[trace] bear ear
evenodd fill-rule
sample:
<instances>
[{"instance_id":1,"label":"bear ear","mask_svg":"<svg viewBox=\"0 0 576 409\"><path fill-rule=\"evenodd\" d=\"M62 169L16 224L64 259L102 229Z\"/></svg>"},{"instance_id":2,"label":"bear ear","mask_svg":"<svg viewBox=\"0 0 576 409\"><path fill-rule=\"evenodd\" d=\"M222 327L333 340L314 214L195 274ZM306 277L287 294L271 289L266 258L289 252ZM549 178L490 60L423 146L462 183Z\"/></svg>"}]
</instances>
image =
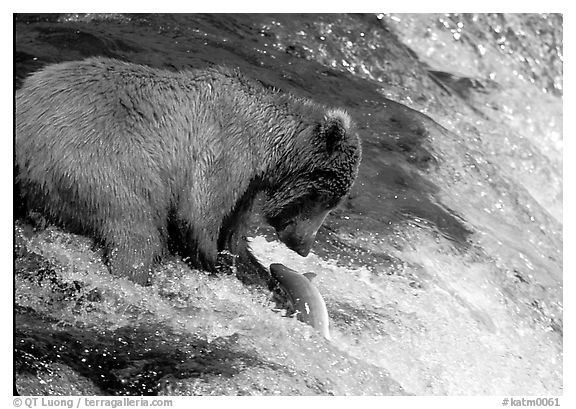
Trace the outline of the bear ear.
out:
<instances>
[{"instance_id":1,"label":"bear ear","mask_svg":"<svg viewBox=\"0 0 576 409\"><path fill-rule=\"evenodd\" d=\"M346 138L351 125L351 118L344 110L338 109L328 111L324 119L323 128L323 137L325 138L328 150L331 152L335 151L337 148Z\"/></svg>"}]
</instances>

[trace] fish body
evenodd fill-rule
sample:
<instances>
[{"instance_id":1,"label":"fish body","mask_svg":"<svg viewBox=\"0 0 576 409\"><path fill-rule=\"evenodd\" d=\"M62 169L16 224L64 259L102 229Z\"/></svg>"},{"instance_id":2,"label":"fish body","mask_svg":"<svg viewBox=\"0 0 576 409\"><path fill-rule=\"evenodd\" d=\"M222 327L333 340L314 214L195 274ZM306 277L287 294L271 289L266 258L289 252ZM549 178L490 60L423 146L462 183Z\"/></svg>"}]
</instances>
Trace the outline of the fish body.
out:
<instances>
[{"instance_id":1,"label":"fish body","mask_svg":"<svg viewBox=\"0 0 576 409\"><path fill-rule=\"evenodd\" d=\"M296 315L299 320L310 325L319 331L325 338L330 339L329 326L329 319L325 303L319 291L310 281L314 274L310 273L303 275L279 263L270 264L271 275L285 294L290 307Z\"/></svg>"}]
</instances>

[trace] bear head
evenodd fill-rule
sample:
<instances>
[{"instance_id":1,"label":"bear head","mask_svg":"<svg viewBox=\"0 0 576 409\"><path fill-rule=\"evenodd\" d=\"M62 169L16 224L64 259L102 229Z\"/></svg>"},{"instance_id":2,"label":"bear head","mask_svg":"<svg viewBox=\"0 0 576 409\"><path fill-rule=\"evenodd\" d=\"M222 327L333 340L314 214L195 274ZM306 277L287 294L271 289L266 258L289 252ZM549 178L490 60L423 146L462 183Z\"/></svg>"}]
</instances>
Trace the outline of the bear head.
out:
<instances>
[{"instance_id":1,"label":"bear head","mask_svg":"<svg viewBox=\"0 0 576 409\"><path fill-rule=\"evenodd\" d=\"M291 160L282 160L273 183L268 190L263 212L269 224L276 229L279 239L291 249L302 256L307 256L314 242L316 234L329 212L335 208L349 192L357 175L361 156L361 147L359 138L352 129L351 119L345 111L336 109L322 112L320 119L304 124L289 143L289 153L283 156Z\"/></svg>"}]
</instances>

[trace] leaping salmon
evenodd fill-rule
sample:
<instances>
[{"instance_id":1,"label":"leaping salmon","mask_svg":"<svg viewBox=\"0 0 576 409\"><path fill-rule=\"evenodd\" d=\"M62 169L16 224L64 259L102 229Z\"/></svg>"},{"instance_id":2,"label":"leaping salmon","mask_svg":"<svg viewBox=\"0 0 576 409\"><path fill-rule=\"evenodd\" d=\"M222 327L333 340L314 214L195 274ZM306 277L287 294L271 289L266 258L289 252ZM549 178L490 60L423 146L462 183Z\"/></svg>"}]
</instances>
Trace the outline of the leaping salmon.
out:
<instances>
[{"instance_id":1,"label":"leaping salmon","mask_svg":"<svg viewBox=\"0 0 576 409\"><path fill-rule=\"evenodd\" d=\"M296 315L299 320L308 324L317 329L325 338L330 339L329 326L329 318L326 306L322 296L318 290L310 281L314 274L311 273L301 274L279 263L272 263L270 267L271 274L285 295L289 305L289 311Z\"/></svg>"}]
</instances>

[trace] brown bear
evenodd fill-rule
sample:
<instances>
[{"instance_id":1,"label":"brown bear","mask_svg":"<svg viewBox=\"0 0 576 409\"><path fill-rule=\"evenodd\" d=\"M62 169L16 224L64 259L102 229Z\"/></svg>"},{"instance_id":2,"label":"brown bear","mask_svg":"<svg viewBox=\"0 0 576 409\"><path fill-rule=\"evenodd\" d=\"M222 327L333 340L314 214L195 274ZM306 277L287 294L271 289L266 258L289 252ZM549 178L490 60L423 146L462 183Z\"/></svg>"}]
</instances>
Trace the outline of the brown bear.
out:
<instances>
[{"instance_id":1,"label":"brown bear","mask_svg":"<svg viewBox=\"0 0 576 409\"><path fill-rule=\"evenodd\" d=\"M138 283L146 284L153 263L173 248L168 244L177 241L179 253L194 267L214 271L218 253L226 250L254 263L243 236L247 217L257 194L264 193L262 213L286 246L306 257L325 217L347 194L357 174L361 153L360 140L353 131L350 117L341 109L328 109L316 103L271 89L230 69L218 67L175 72L104 58L90 58L85 60L51 65L30 76L16 93L15 182L27 209L43 214L47 219L71 231L92 236L104 246L107 262L112 273L130 278Z\"/></svg>"}]
</instances>

